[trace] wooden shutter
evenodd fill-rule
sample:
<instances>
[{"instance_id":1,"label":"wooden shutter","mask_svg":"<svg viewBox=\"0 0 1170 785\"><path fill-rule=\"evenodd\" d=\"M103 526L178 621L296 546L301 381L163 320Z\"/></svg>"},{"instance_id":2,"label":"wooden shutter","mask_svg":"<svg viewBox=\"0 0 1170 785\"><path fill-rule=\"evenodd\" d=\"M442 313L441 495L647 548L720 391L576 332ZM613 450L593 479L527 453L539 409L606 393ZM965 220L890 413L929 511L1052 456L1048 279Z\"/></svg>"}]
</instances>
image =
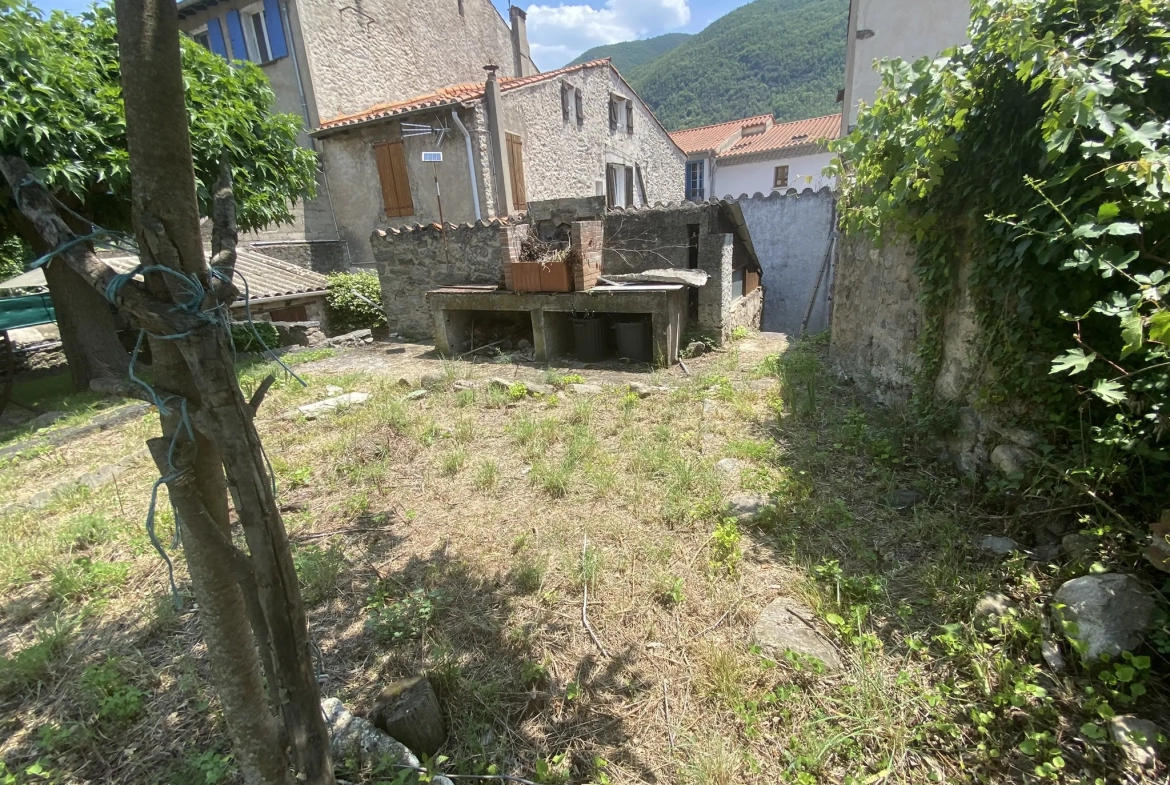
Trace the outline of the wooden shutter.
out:
<instances>
[{"instance_id":1,"label":"wooden shutter","mask_svg":"<svg viewBox=\"0 0 1170 785\"><path fill-rule=\"evenodd\" d=\"M518 135L507 133L505 134L507 145L510 177L513 199L513 209L520 211L525 210L527 206L526 189L523 164L523 141Z\"/></svg>"},{"instance_id":2,"label":"wooden shutter","mask_svg":"<svg viewBox=\"0 0 1170 785\"><path fill-rule=\"evenodd\" d=\"M268 35L271 57L273 60L287 56L288 52L282 18L277 0L264 0L264 19Z\"/></svg>"},{"instance_id":3,"label":"wooden shutter","mask_svg":"<svg viewBox=\"0 0 1170 785\"><path fill-rule=\"evenodd\" d=\"M626 101L627 127L627 134L634 134L634 117L635 113L634 106L632 101Z\"/></svg>"},{"instance_id":4,"label":"wooden shutter","mask_svg":"<svg viewBox=\"0 0 1170 785\"><path fill-rule=\"evenodd\" d=\"M570 93L572 89L568 84L562 83L561 90L561 96L563 119L566 123L570 117Z\"/></svg>"},{"instance_id":5,"label":"wooden shutter","mask_svg":"<svg viewBox=\"0 0 1170 785\"><path fill-rule=\"evenodd\" d=\"M581 127L584 123L584 110L583 97L581 91L578 89L574 89L574 94L577 124Z\"/></svg>"},{"instance_id":6,"label":"wooden shutter","mask_svg":"<svg viewBox=\"0 0 1170 785\"><path fill-rule=\"evenodd\" d=\"M634 196L635 192L634 171L633 167L625 167L625 207L635 207L635 200Z\"/></svg>"},{"instance_id":7,"label":"wooden shutter","mask_svg":"<svg viewBox=\"0 0 1170 785\"><path fill-rule=\"evenodd\" d=\"M250 60L251 58L247 48L239 11L234 9L228 11L225 17L227 24L233 59L240 60Z\"/></svg>"},{"instance_id":8,"label":"wooden shutter","mask_svg":"<svg viewBox=\"0 0 1170 785\"><path fill-rule=\"evenodd\" d=\"M618 108L617 101L611 97L609 101L609 121L611 130L616 130L618 126Z\"/></svg>"},{"instance_id":9,"label":"wooden shutter","mask_svg":"<svg viewBox=\"0 0 1170 785\"><path fill-rule=\"evenodd\" d=\"M413 215L414 211L406 165L403 141L381 142L374 145L375 158L382 191L385 214L389 217L401 217Z\"/></svg>"},{"instance_id":10,"label":"wooden shutter","mask_svg":"<svg viewBox=\"0 0 1170 785\"><path fill-rule=\"evenodd\" d=\"M610 209L616 206L616 178L615 167L609 164L606 168L606 175L607 183L606 187L607 205Z\"/></svg>"}]
</instances>

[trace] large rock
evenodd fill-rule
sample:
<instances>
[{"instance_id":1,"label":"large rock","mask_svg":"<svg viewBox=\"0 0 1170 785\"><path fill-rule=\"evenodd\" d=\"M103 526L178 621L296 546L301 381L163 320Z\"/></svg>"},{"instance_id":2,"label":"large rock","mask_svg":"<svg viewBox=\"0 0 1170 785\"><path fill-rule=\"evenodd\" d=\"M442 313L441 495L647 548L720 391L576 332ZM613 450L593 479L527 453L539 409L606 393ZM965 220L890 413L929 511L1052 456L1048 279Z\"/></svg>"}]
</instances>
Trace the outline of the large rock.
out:
<instances>
[{"instance_id":1,"label":"large rock","mask_svg":"<svg viewBox=\"0 0 1170 785\"><path fill-rule=\"evenodd\" d=\"M447 731L437 698L430 682L424 675L399 680L381 691L369 716L375 725L411 748L430 756L434 756L446 740Z\"/></svg>"},{"instance_id":2,"label":"large rock","mask_svg":"<svg viewBox=\"0 0 1170 785\"><path fill-rule=\"evenodd\" d=\"M766 496L755 494L737 494L729 499L727 510L727 514L740 522L750 522L771 507L771 500Z\"/></svg>"},{"instance_id":3,"label":"large rock","mask_svg":"<svg viewBox=\"0 0 1170 785\"><path fill-rule=\"evenodd\" d=\"M811 610L790 598L780 596L765 608L752 631L752 639L771 659L780 660L788 650L804 656L814 658L824 663L828 671L840 670L842 664L836 649L828 638L815 630L815 616Z\"/></svg>"},{"instance_id":4,"label":"large rock","mask_svg":"<svg viewBox=\"0 0 1170 785\"><path fill-rule=\"evenodd\" d=\"M1121 715L1113 718L1109 723L1111 736L1130 762L1140 767L1151 768L1158 764L1165 742L1165 735L1154 722L1131 715Z\"/></svg>"},{"instance_id":5,"label":"large rock","mask_svg":"<svg viewBox=\"0 0 1170 785\"><path fill-rule=\"evenodd\" d=\"M357 768L380 765L385 761L411 768L420 768L420 760L404 745L377 728L374 724L365 719L354 715L336 698L329 698L322 701L322 709L330 736L330 749L334 761L354 762Z\"/></svg>"},{"instance_id":6,"label":"large rock","mask_svg":"<svg viewBox=\"0 0 1170 785\"><path fill-rule=\"evenodd\" d=\"M1054 613L1068 637L1086 661L1094 661L1104 654L1115 658L1125 651L1131 651L1141 644L1144 634L1152 626L1155 603L1136 578L1124 574L1113 573L1085 576L1068 581L1059 587L1054 596Z\"/></svg>"},{"instance_id":7,"label":"large rock","mask_svg":"<svg viewBox=\"0 0 1170 785\"><path fill-rule=\"evenodd\" d=\"M991 464L1006 477L1019 477L1026 474L1033 460L1032 453L1028 450L1016 444L1000 444L994 448L990 456Z\"/></svg>"},{"instance_id":8,"label":"large rock","mask_svg":"<svg viewBox=\"0 0 1170 785\"><path fill-rule=\"evenodd\" d=\"M999 556L1005 556L1022 549L1017 542L1009 538L991 535L983 537L980 543L980 549L991 554Z\"/></svg>"},{"instance_id":9,"label":"large rock","mask_svg":"<svg viewBox=\"0 0 1170 785\"><path fill-rule=\"evenodd\" d=\"M299 407L296 412L302 415L309 420L313 420L323 415L340 409L363 404L369 399L370 394L361 392L355 392L329 398L321 401Z\"/></svg>"},{"instance_id":10,"label":"large rock","mask_svg":"<svg viewBox=\"0 0 1170 785\"><path fill-rule=\"evenodd\" d=\"M325 345L332 347L359 347L373 342L372 331L369 329L363 329L330 338L325 341Z\"/></svg>"},{"instance_id":11,"label":"large rock","mask_svg":"<svg viewBox=\"0 0 1170 785\"><path fill-rule=\"evenodd\" d=\"M604 391L599 385L587 384L568 384L566 390L576 395L596 395L600 394Z\"/></svg>"}]
</instances>

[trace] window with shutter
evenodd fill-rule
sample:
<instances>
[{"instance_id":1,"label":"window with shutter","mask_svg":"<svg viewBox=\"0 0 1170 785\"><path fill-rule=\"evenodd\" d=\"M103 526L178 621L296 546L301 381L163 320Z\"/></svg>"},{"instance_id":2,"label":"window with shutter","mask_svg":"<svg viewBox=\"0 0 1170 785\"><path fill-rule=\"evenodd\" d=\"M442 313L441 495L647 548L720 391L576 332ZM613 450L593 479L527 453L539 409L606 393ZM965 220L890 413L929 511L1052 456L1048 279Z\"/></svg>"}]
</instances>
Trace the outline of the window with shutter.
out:
<instances>
[{"instance_id":1,"label":"window with shutter","mask_svg":"<svg viewBox=\"0 0 1170 785\"><path fill-rule=\"evenodd\" d=\"M616 130L618 126L618 105L617 100L611 97L609 101L609 121L611 130Z\"/></svg>"},{"instance_id":2,"label":"window with shutter","mask_svg":"<svg viewBox=\"0 0 1170 785\"><path fill-rule=\"evenodd\" d=\"M507 146L509 169L513 200L513 209L520 211L526 210L527 205L526 190L523 163L523 141L518 135L507 133L505 134Z\"/></svg>"},{"instance_id":3,"label":"window with shutter","mask_svg":"<svg viewBox=\"0 0 1170 785\"><path fill-rule=\"evenodd\" d=\"M785 165L775 167L774 178L774 188L783 188L788 186L789 176L789 166Z\"/></svg>"},{"instance_id":4,"label":"window with shutter","mask_svg":"<svg viewBox=\"0 0 1170 785\"><path fill-rule=\"evenodd\" d=\"M625 167L624 174L625 196L624 207L631 207L635 206L635 202L634 195L635 191L634 170L632 167Z\"/></svg>"},{"instance_id":5,"label":"window with shutter","mask_svg":"<svg viewBox=\"0 0 1170 785\"><path fill-rule=\"evenodd\" d=\"M634 134L634 105L632 101L626 100L626 129L628 134Z\"/></svg>"},{"instance_id":6,"label":"window with shutter","mask_svg":"<svg viewBox=\"0 0 1170 785\"><path fill-rule=\"evenodd\" d=\"M389 217L401 217L413 215L414 211L406 165L403 141L378 143L374 145L375 160L382 190L385 214Z\"/></svg>"},{"instance_id":7,"label":"window with shutter","mask_svg":"<svg viewBox=\"0 0 1170 785\"><path fill-rule=\"evenodd\" d=\"M562 83L561 92L561 97L563 120L568 123L570 115L570 95L574 89L566 83Z\"/></svg>"},{"instance_id":8,"label":"window with shutter","mask_svg":"<svg viewBox=\"0 0 1170 785\"><path fill-rule=\"evenodd\" d=\"M606 168L606 187L607 207L612 208L616 206L616 194L617 190L616 175L616 167L609 164Z\"/></svg>"},{"instance_id":9,"label":"window with shutter","mask_svg":"<svg viewBox=\"0 0 1170 785\"><path fill-rule=\"evenodd\" d=\"M583 126L585 119L582 92L578 89L574 89L575 101L575 106L577 123L579 127Z\"/></svg>"}]
</instances>

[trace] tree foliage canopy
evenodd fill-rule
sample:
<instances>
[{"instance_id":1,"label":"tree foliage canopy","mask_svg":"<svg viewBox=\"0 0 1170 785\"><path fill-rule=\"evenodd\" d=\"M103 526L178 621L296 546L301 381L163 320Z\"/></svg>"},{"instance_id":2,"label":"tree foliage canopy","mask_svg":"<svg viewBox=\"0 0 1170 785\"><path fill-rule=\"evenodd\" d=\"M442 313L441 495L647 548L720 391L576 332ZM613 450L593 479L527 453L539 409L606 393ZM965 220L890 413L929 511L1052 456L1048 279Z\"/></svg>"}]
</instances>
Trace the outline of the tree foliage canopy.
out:
<instances>
[{"instance_id":1,"label":"tree foliage canopy","mask_svg":"<svg viewBox=\"0 0 1170 785\"><path fill-rule=\"evenodd\" d=\"M573 65L605 58L611 59L613 65L623 74L632 73L634 69L680 46L694 36L686 33L671 33L650 38L598 46L588 50L568 65Z\"/></svg>"},{"instance_id":2,"label":"tree foliage canopy","mask_svg":"<svg viewBox=\"0 0 1170 785\"><path fill-rule=\"evenodd\" d=\"M1090 463L1101 477L1131 481L1128 492L1139 496L1157 485L1149 471L1165 472L1170 424L1170 314L1166 307L1170 268L1170 5L1161 0L976 0L969 45L914 64L891 60L882 65L884 91L859 117L856 131L834 145L845 160L845 222L879 240L901 235L914 240L927 324L919 345L923 391L931 386L940 366L942 312L951 306L959 260L970 259L970 287L981 329L979 348L988 368L980 394L986 403L1004 404L1072 441L1094 442Z\"/></svg>"},{"instance_id":3,"label":"tree foliage canopy","mask_svg":"<svg viewBox=\"0 0 1170 785\"><path fill-rule=\"evenodd\" d=\"M757 0L730 12L672 50L623 73L668 129L674 130L772 113L782 122L830 114L840 111L836 100L845 66L849 0Z\"/></svg>"},{"instance_id":4,"label":"tree foliage canopy","mask_svg":"<svg viewBox=\"0 0 1170 785\"><path fill-rule=\"evenodd\" d=\"M106 227L123 228L129 225L129 170L114 14L109 6L98 6L78 17L57 11L45 18L24 0L0 0L0 133L0 154L24 157L54 194ZM240 229L254 229L289 220L291 204L314 189L315 153L296 145L303 124L298 116L272 113L274 96L262 71L252 63L228 62L185 37L182 42L182 61L201 211L207 215L219 157L225 149L231 155ZM12 205L8 194L0 194L0 222Z\"/></svg>"}]
</instances>

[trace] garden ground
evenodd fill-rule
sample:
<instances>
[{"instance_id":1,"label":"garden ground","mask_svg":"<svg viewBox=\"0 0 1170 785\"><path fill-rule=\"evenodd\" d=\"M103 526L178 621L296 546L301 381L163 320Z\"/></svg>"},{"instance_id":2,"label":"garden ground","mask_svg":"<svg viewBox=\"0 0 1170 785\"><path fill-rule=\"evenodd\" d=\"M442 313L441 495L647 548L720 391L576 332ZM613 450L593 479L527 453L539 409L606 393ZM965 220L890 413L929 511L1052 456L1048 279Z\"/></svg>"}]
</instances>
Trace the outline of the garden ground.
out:
<instances>
[{"instance_id":1,"label":"garden ground","mask_svg":"<svg viewBox=\"0 0 1170 785\"><path fill-rule=\"evenodd\" d=\"M1049 670L1040 655L1051 591L1098 560L1120 569L1114 534L1086 509L1049 511L1018 488L976 489L931 458L931 446L894 413L866 409L859 394L824 370L825 346L756 335L666 372L441 362L414 345L379 345L329 356L303 354L295 368L310 387L283 376L266 399L258 424L272 462L304 592L323 690L362 714L389 680L424 671L436 686L450 729L439 770L465 774L511 774L542 783L1002 782L1035 779L1074 781L1164 781L1165 772L1128 771L1103 726L1109 711L1166 717L1164 634L1142 656L1094 669ZM162 491L156 532L172 558L183 609L173 604L165 566L142 526L156 473L139 450L158 425L150 415L55 445L41 441L0 463L4 502L20 502L58 481L126 458L128 468L106 484L63 492L43 509L9 509L0 525L0 783L229 783L237 781L214 698L180 549L170 547L173 522ZM783 595L807 605L845 664L835 673L799 656L768 660L752 643L751 630L763 607ZM976 544L989 532L1031 543L1067 532L1086 532L1086 551L1053 563L984 554ZM288 414L324 397L327 384L371 395L367 402L311 421ZM728 498L742 492L771 495L776 506L749 526L722 515ZM973 624L973 606L988 591L1003 592L1017 607L996 622ZM52 403L74 412L59 427L73 427L110 402L84 396ZM242 366L241 383L248 395L272 367ZM550 383L555 394L529 396L519 381ZM604 386L598 394L574 394L563 388L580 381ZM664 388L643 398L627 389L632 380ZM431 374L427 396L407 398L424 374ZM0 448L30 437L28 428L16 428ZM585 588L594 641L582 623ZM348 772L350 780L381 781L376 773Z\"/></svg>"}]
</instances>

